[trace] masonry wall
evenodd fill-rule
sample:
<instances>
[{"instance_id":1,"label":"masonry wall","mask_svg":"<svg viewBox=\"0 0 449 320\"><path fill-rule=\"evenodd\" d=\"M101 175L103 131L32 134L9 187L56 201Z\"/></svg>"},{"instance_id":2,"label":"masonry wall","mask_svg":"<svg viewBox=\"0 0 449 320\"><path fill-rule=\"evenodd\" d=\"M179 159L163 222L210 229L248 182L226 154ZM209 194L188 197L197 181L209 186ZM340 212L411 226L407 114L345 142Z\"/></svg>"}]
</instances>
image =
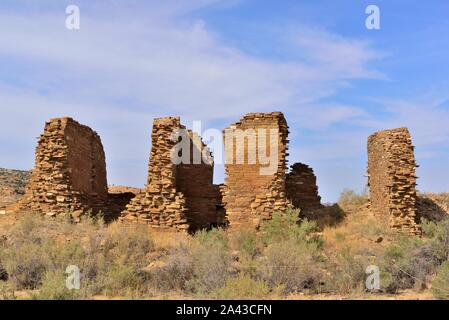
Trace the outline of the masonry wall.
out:
<instances>
[{"instance_id":1,"label":"masonry wall","mask_svg":"<svg viewBox=\"0 0 449 320\"><path fill-rule=\"evenodd\" d=\"M213 184L213 159L209 150L203 143L198 135L188 130L188 134L191 140L190 163L176 166L176 186L179 191L183 193L186 199L187 216L186 216L189 227L192 231L202 228L207 228L218 222L216 187ZM193 152L203 153L205 156L204 161L198 164L194 163Z\"/></svg>"},{"instance_id":2,"label":"masonry wall","mask_svg":"<svg viewBox=\"0 0 449 320\"><path fill-rule=\"evenodd\" d=\"M199 137L181 125L179 116L154 119L152 133L152 144L148 174L148 180L145 190L134 198L123 213L120 220L124 222L141 222L155 228L193 231L202 228L207 228L217 221L216 202L216 189L213 184L213 162L210 153ZM173 133L177 130L183 130L190 139L190 162L177 164L173 161L174 153L174 148L177 142L173 138ZM194 149L201 150L204 154L205 159L196 164L192 163Z\"/></svg>"},{"instance_id":3,"label":"masonry wall","mask_svg":"<svg viewBox=\"0 0 449 320\"><path fill-rule=\"evenodd\" d=\"M283 114L278 112L270 113L250 113L246 115L238 122L224 130L225 139L226 161L225 168L226 174L223 201L225 207L227 219L231 228L257 228L263 220L271 219L273 212L285 210L287 203L285 188L286 159L288 144L288 126ZM250 162L250 152L257 151L264 145L259 145L259 133L257 129L262 129L262 133L266 138L266 155L272 155L269 142L272 134L275 134L274 138L277 142L277 149L278 155L275 161L274 172L261 174L261 168L265 167L257 155L255 163ZM231 135L236 130L241 130L245 132L255 132L255 138L245 139L244 151L240 157L237 153L237 139L227 139L225 135ZM276 133L270 133L270 129L277 129Z\"/></svg>"},{"instance_id":4,"label":"masonry wall","mask_svg":"<svg viewBox=\"0 0 449 320\"><path fill-rule=\"evenodd\" d=\"M419 218L417 214L416 177L415 171L416 165L411 137L407 128L399 128L395 129L380 131L375 133L368 138L368 185L370 189L370 200L371 210L377 215L386 217L389 221L392 228L409 232L413 234L420 233Z\"/></svg>"},{"instance_id":5,"label":"masonry wall","mask_svg":"<svg viewBox=\"0 0 449 320\"><path fill-rule=\"evenodd\" d=\"M315 176L312 168L302 163L296 163L291 166L291 170L286 177L286 191L287 197L294 207L306 210L320 208L321 206L321 198L318 193L318 188L316 182L316 176Z\"/></svg>"},{"instance_id":6,"label":"masonry wall","mask_svg":"<svg viewBox=\"0 0 449 320\"><path fill-rule=\"evenodd\" d=\"M25 196L19 203L19 208L38 212L49 215L70 214L76 218L88 211L97 212L103 208L107 200L107 186L105 156L100 138L97 133L88 127L77 122L71 118L58 118L49 120L45 125L44 133L40 136L36 150L35 164Z\"/></svg>"}]
</instances>

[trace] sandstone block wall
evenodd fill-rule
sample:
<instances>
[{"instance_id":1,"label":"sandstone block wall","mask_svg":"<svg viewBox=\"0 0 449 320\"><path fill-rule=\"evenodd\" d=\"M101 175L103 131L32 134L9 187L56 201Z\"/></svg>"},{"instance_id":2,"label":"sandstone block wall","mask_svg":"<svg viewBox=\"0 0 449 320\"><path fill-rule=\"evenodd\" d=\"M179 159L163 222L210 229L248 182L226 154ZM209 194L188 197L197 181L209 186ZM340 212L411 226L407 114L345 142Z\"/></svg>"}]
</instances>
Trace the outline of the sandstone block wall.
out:
<instances>
[{"instance_id":1,"label":"sandstone block wall","mask_svg":"<svg viewBox=\"0 0 449 320\"><path fill-rule=\"evenodd\" d=\"M217 221L216 202L216 189L213 183L213 163L210 153L199 137L181 125L179 116L154 119L152 133L152 145L148 173L148 180L145 190L133 199L122 214L121 221L128 222L143 222L154 228L185 230L193 231L200 228L208 227ZM176 142L173 138L173 133L179 130L185 130L190 140L190 162L176 164L173 160ZM207 159L197 164L193 163L193 153L194 149L200 149Z\"/></svg>"},{"instance_id":2,"label":"sandstone block wall","mask_svg":"<svg viewBox=\"0 0 449 320\"><path fill-rule=\"evenodd\" d=\"M90 210L97 212L103 208L107 200L107 185L105 156L100 138L97 133L88 127L77 122L71 118L57 118L49 120L45 125L44 133L40 136L36 150L35 167L32 172L25 196L19 203L20 209L25 209L49 215L65 214L70 212L75 218Z\"/></svg>"},{"instance_id":3,"label":"sandstone block wall","mask_svg":"<svg viewBox=\"0 0 449 320\"><path fill-rule=\"evenodd\" d=\"M197 230L201 228L207 228L218 223L217 202L217 187L213 185L213 160L210 151L202 142L200 137L196 134L188 130L188 134L191 139L190 162L187 164L182 163L176 167L176 186L178 190L184 194L186 200L187 214L187 221L191 230ZM193 158L194 152L202 153L206 155L206 163L195 164Z\"/></svg>"},{"instance_id":4,"label":"sandstone block wall","mask_svg":"<svg viewBox=\"0 0 449 320\"><path fill-rule=\"evenodd\" d=\"M321 207L321 198L318 193L318 188L316 182L316 176L315 176L312 168L302 163L296 163L291 166L291 170L286 177L286 191L287 197L294 207L303 209L304 210L319 208Z\"/></svg>"},{"instance_id":5,"label":"sandstone block wall","mask_svg":"<svg viewBox=\"0 0 449 320\"><path fill-rule=\"evenodd\" d=\"M370 189L370 200L371 210L377 215L385 216L389 219L391 227L397 229L407 231L413 234L420 233L419 218L417 214L416 176L415 171L416 165L411 137L407 128L398 128L396 129L380 131L375 133L368 138L368 185Z\"/></svg>"},{"instance_id":6,"label":"sandstone block wall","mask_svg":"<svg viewBox=\"0 0 449 320\"><path fill-rule=\"evenodd\" d=\"M285 187L286 160L288 144L288 126L283 114L278 112L270 113L250 113L246 115L238 122L224 130L226 159L225 168L226 174L223 201L230 227L235 228L244 227L257 228L262 220L270 219L273 212L285 210L287 203ZM263 140L259 142L259 133L266 137L266 155L271 155L270 142L271 135L275 134L274 138L277 142L277 156L275 160L275 170L271 174L261 173L261 167L267 166L261 164L258 155L254 164L250 160L250 153L263 147ZM237 139L231 139L227 141L226 135L232 134L236 130L241 130L245 132L250 132L255 129L255 137L246 138L242 155L237 155ZM276 129L274 132L268 129Z\"/></svg>"}]
</instances>

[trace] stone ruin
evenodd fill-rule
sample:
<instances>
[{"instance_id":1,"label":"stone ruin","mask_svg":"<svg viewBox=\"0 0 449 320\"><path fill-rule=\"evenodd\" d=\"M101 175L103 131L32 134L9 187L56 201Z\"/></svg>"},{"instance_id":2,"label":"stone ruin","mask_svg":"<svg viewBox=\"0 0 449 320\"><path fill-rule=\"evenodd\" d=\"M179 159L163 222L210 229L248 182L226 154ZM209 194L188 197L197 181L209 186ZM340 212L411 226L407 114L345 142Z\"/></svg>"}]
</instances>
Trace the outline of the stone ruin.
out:
<instances>
[{"instance_id":1,"label":"stone ruin","mask_svg":"<svg viewBox=\"0 0 449 320\"><path fill-rule=\"evenodd\" d=\"M179 116L154 119L152 133L152 145L148 173L148 178L145 190L132 199L119 220L126 222L139 222L147 224L152 227L162 229L172 229L188 231L192 231L202 228L207 228L219 222L221 216L217 211L217 207L221 202L221 196L219 186L213 185L213 160L209 151L203 143L198 135L181 125ZM174 136L187 139L189 149L177 150L176 145L181 141ZM175 161L181 157L183 161ZM199 155L199 159L195 159Z\"/></svg>"},{"instance_id":2,"label":"stone ruin","mask_svg":"<svg viewBox=\"0 0 449 320\"><path fill-rule=\"evenodd\" d=\"M321 198L318 193L318 188L316 182L316 177L311 167L301 163L296 163L291 166L291 170L286 177L286 190L287 198L295 208L299 208L303 210L307 210L321 208Z\"/></svg>"},{"instance_id":3,"label":"stone ruin","mask_svg":"<svg viewBox=\"0 0 449 320\"><path fill-rule=\"evenodd\" d=\"M380 131L373 134L368 138L368 184L370 191L370 205L373 213L380 216L388 217L391 227L395 229L406 231L413 234L420 234L419 218L417 212L416 176L415 171L416 165L411 137L407 128L398 128L396 129Z\"/></svg>"},{"instance_id":4,"label":"stone ruin","mask_svg":"<svg viewBox=\"0 0 449 320\"><path fill-rule=\"evenodd\" d=\"M146 186L143 190L118 187L107 188L105 157L100 138L96 132L70 118L55 118L46 123L44 133L40 136L36 152L35 166L23 198L12 207L17 210L34 211L53 216L70 213L75 219L87 212L109 212L112 218L118 218L123 222L139 222L158 229L193 231L218 225L229 224L231 228L258 228L261 222L270 218L275 211L283 212L289 203L305 211L322 207L314 173L311 167L301 163L294 163L287 174L288 125L281 112L246 114L242 119L224 130L226 183L219 185L213 185L213 157L199 136L181 124L179 116L154 119L152 134L152 145ZM415 234L420 234L419 218L417 204L414 148L407 128L379 131L368 138L368 181L371 209L376 215L388 217L391 227ZM188 142L188 148L176 148L182 140Z\"/></svg>"},{"instance_id":5,"label":"stone ruin","mask_svg":"<svg viewBox=\"0 0 449 320\"><path fill-rule=\"evenodd\" d=\"M35 158L35 167L32 171L30 180L27 186L25 195L16 206L21 210L27 210L53 216L68 213L77 218L88 211L97 212L103 209L106 204L108 195L107 186L105 156L100 138L97 133L88 127L77 122L71 118L56 118L46 122L44 132L39 138Z\"/></svg>"},{"instance_id":6,"label":"stone ruin","mask_svg":"<svg viewBox=\"0 0 449 320\"><path fill-rule=\"evenodd\" d=\"M257 228L263 220L271 219L273 212L285 210L287 205L286 190L285 191L286 160L288 144L287 136L289 131L287 123L281 111L270 113L250 113L246 115L238 122L224 130L225 150L226 157L225 164L226 175L223 199L228 220L231 228ZM260 155L270 157L269 165ZM270 146L277 146L276 150L270 150Z\"/></svg>"}]
</instances>

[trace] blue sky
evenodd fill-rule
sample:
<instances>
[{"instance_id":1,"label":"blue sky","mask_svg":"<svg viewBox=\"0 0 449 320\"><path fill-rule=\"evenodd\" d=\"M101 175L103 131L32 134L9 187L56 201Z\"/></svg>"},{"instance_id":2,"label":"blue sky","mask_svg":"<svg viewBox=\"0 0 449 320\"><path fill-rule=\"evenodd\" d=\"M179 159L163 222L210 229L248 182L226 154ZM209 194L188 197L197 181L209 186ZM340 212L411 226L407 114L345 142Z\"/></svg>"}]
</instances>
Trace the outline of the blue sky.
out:
<instances>
[{"instance_id":1,"label":"blue sky","mask_svg":"<svg viewBox=\"0 0 449 320\"><path fill-rule=\"evenodd\" d=\"M105 146L109 183L139 186L144 185L150 144L149 137L153 116L180 115L185 125L191 127L194 120L201 120L204 128L222 129L250 111L284 111L290 127L290 163L299 161L312 165L317 176L320 192L325 201L335 201L344 187L362 191L366 182L366 141L369 134L381 129L403 126L410 128L415 145L418 168L418 188L422 191L449 191L449 7L448 1L365 1L333 0L257 1L253 0L143 1L132 0L100 1L2 0L0 4L0 167L28 169L33 166L36 138L42 131L46 119L69 115L99 132ZM81 12L81 30L71 32L65 28L65 7L70 4L78 5ZM374 3L380 8L381 30L365 29L365 7ZM223 167L216 167L216 182L223 181Z\"/></svg>"}]
</instances>

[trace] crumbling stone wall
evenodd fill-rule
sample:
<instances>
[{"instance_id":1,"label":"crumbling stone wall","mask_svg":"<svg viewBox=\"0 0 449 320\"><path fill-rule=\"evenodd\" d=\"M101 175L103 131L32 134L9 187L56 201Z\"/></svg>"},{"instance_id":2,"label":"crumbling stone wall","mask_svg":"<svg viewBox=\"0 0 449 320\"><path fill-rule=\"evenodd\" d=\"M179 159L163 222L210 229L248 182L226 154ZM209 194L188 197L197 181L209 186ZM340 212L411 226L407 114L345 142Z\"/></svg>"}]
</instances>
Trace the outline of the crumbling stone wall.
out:
<instances>
[{"instance_id":1,"label":"crumbling stone wall","mask_svg":"<svg viewBox=\"0 0 449 320\"><path fill-rule=\"evenodd\" d=\"M417 214L416 176L415 171L416 165L411 137L407 128L399 128L395 129L380 131L373 134L368 138L368 185L370 189L370 201L371 209L375 214L388 217L391 227L395 229L404 230L414 234L420 233L419 218Z\"/></svg>"},{"instance_id":2,"label":"crumbling stone wall","mask_svg":"<svg viewBox=\"0 0 449 320\"><path fill-rule=\"evenodd\" d=\"M278 112L270 113L250 113L246 115L238 122L224 130L226 160L225 167L226 174L223 200L228 221L231 228L238 228L242 227L257 228L262 220L270 219L273 212L286 210L287 202L285 188L286 158L288 145L288 126L283 114ZM266 170L267 165L262 163L258 153L260 150L265 151L268 156L276 155L273 148L277 148L277 156L274 160L274 171ZM234 137L239 131L247 135L241 139ZM237 152L237 148L241 148L242 152ZM270 141L277 141L274 146ZM263 142L267 143L264 148Z\"/></svg>"},{"instance_id":3,"label":"crumbling stone wall","mask_svg":"<svg viewBox=\"0 0 449 320\"><path fill-rule=\"evenodd\" d=\"M87 211L97 212L103 208L107 200L107 185L105 156L100 138L97 133L90 128L77 122L70 117L52 119L45 124L44 133L40 136L36 150L35 164L26 193L19 203L19 208L50 215L55 215L71 213L73 217L77 218Z\"/></svg>"},{"instance_id":4,"label":"crumbling stone wall","mask_svg":"<svg viewBox=\"0 0 449 320\"><path fill-rule=\"evenodd\" d=\"M318 188L316 182L316 176L315 176L312 168L302 163L296 163L291 166L291 170L286 177L286 191L287 197L294 207L306 210L320 208L321 206L321 198L318 193Z\"/></svg>"},{"instance_id":5,"label":"crumbling stone wall","mask_svg":"<svg viewBox=\"0 0 449 320\"><path fill-rule=\"evenodd\" d=\"M126 208L126 207L134 197L138 194L142 192L142 190L137 188L130 187L124 186L119 186L113 185L108 187L108 197L107 206L104 212L104 218L106 222L109 222L118 219L121 215L121 214Z\"/></svg>"},{"instance_id":6,"label":"crumbling stone wall","mask_svg":"<svg viewBox=\"0 0 449 320\"><path fill-rule=\"evenodd\" d=\"M134 198L123 213L120 220L126 222L143 222L152 227L159 228L194 231L200 228L208 227L217 220L216 203L216 189L213 184L213 161L210 153L199 137L195 134L181 125L179 116L154 119L152 133L152 145L149 166L147 184L145 190ZM181 154L176 155L175 145L180 141L173 139L173 134L184 130L185 136L189 138L190 154L190 161L178 163L173 160L175 156L179 156L186 150L180 150ZM199 151L202 156L199 163L193 163L194 151Z\"/></svg>"}]
</instances>

